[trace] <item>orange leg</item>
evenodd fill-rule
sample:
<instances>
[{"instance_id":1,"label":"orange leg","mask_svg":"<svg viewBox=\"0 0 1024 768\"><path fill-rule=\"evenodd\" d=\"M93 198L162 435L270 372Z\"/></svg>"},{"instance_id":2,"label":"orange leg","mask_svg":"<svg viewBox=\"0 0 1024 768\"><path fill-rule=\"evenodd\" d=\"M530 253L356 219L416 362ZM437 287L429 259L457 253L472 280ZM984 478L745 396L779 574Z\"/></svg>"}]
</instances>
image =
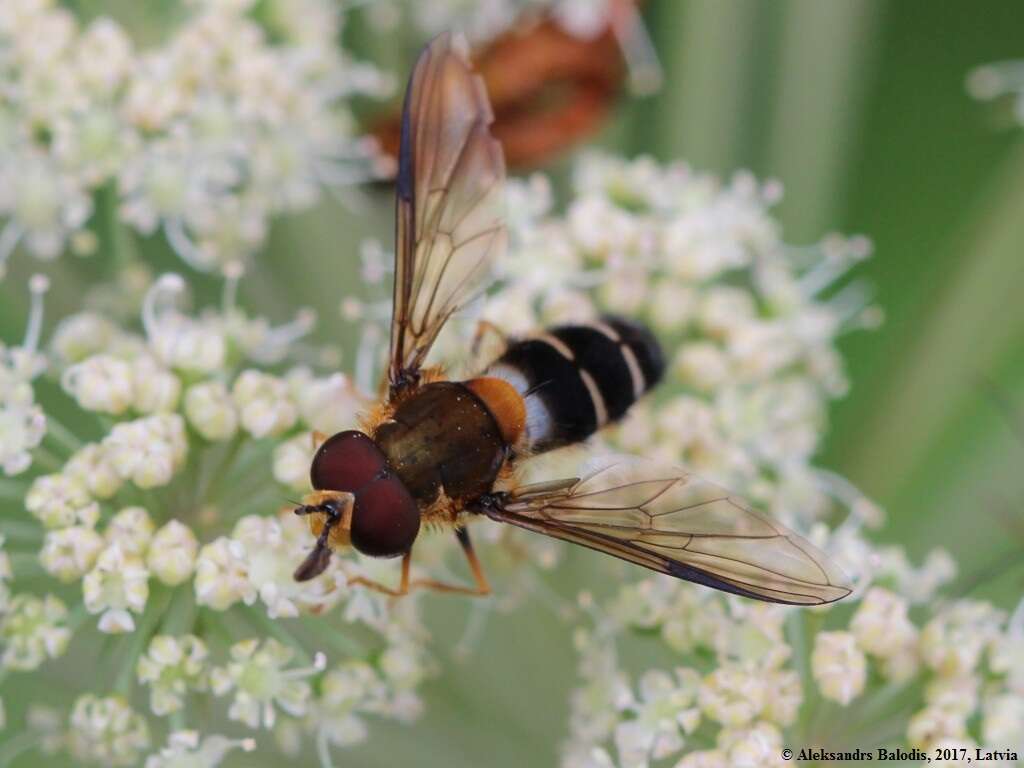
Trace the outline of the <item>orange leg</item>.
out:
<instances>
[{"instance_id":1,"label":"orange leg","mask_svg":"<svg viewBox=\"0 0 1024 768\"><path fill-rule=\"evenodd\" d=\"M403 556L402 563L401 580L398 588L389 587L377 581L360 576L361 577L350 578L347 582L348 586L362 585L368 588L388 595L394 597L401 597L407 595L410 590L410 578L411 550Z\"/></svg>"},{"instance_id":2,"label":"orange leg","mask_svg":"<svg viewBox=\"0 0 1024 768\"><path fill-rule=\"evenodd\" d=\"M475 586L453 585L429 579L416 579L411 584L411 588L425 588L447 593L454 593L475 596L486 596L490 594L491 589L468 535L468 531L464 528L460 528L455 532L465 554L475 581Z\"/></svg>"},{"instance_id":3,"label":"orange leg","mask_svg":"<svg viewBox=\"0 0 1024 768\"><path fill-rule=\"evenodd\" d=\"M490 333L498 337L503 347L508 347L508 337L499 327L487 320L479 320L475 331L470 350L472 358L475 359L479 357L481 346L486 333Z\"/></svg>"}]
</instances>

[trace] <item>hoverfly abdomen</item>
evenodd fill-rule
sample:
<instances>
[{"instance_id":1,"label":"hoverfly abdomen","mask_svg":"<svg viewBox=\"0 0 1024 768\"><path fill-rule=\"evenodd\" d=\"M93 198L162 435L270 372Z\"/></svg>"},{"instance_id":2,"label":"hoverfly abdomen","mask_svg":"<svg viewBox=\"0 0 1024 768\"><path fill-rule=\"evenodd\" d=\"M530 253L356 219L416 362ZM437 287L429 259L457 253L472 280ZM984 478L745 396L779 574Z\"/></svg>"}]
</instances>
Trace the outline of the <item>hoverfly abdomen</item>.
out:
<instances>
[{"instance_id":1,"label":"hoverfly abdomen","mask_svg":"<svg viewBox=\"0 0 1024 768\"><path fill-rule=\"evenodd\" d=\"M541 452L584 440L600 428L621 418L635 401L659 382L664 372L664 360L660 346L651 332L640 324L608 315L595 323L554 327L539 336L513 343L487 370L487 375L506 380L521 395L525 403L527 440L531 451Z\"/></svg>"},{"instance_id":2,"label":"hoverfly abdomen","mask_svg":"<svg viewBox=\"0 0 1024 768\"><path fill-rule=\"evenodd\" d=\"M493 417L506 444L513 447L518 445L525 432L527 415L525 401L521 394L505 379L485 376L468 380L462 383L479 398Z\"/></svg>"}]
</instances>

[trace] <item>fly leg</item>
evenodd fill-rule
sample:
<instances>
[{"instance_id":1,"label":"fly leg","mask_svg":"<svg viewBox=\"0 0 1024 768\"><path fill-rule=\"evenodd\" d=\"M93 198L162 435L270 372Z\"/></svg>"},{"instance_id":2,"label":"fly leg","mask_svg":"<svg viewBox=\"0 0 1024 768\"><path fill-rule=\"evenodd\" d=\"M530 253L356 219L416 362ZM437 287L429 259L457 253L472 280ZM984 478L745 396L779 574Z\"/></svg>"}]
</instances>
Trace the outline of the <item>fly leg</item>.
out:
<instances>
[{"instance_id":1,"label":"fly leg","mask_svg":"<svg viewBox=\"0 0 1024 768\"><path fill-rule=\"evenodd\" d=\"M457 528L455 534L465 554L475 582L475 586L453 585L429 579L416 579L411 584L412 588L423 587L441 592L463 594L474 596L486 596L491 593L491 589L471 542L466 528Z\"/></svg>"},{"instance_id":2,"label":"fly leg","mask_svg":"<svg viewBox=\"0 0 1024 768\"><path fill-rule=\"evenodd\" d=\"M361 585L369 589L394 597L401 597L407 595L410 590L410 578L411 550L403 555L402 563L401 578L400 584L397 589L383 584L377 581L360 576L348 579L347 584L349 586Z\"/></svg>"},{"instance_id":3,"label":"fly leg","mask_svg":"<svg viewBox=\"0 0 1024 768\"><path fill-rule=\"evenodd\" d=\"M502 352L508 347L508 337L500 328L490 321L484 320L478 320L475 332L471 343L470 352L471 358L478 363L480 362L481 349L483 345L484 339L486 334L490 334L496 337L500 343Z\"/></svg>"}]
</instances>

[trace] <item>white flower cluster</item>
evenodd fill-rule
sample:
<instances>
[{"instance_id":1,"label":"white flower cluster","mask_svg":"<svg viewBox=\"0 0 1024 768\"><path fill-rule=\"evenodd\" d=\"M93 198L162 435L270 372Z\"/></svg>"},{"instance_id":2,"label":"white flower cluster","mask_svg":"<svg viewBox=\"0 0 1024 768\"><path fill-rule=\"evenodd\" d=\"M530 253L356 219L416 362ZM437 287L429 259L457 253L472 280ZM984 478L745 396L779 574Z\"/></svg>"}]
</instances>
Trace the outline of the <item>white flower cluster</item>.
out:
<instances>
[{"instance_id":1,"label":"white flower cluster","mask_svg":"<svg viewBox=\"0 0 1024 768\"><path fill-rule=\"evenodd\" d=\"M925 749L955 741L958 746L1021 750L1024 746L1020 716L1024 709L1024 652L1024 602L1019 606L1013 621L1008 623L1004 613L983 601L955 600L945 606L921 628L917 649L926 683L923 708L910 719L906 736L910 745ZM980 727L968 725L980 720Z\"/></svg>"},{"instance_id":2,"label":"white flower cluster","mask_svg":"<svg viewBox=\"0 0 1024 768\"><path fill-rule=\"evenodd\" d=\"M68 735L68 750L80 762L116 766L135 766L148 746L150 741L149 727L144 717L134 711L124 699L117 696L102 698L88 693L77 700L72 710Z\"/></svg>"},{"instance_id":3,"label":"white flower cluster","mask_svg":"<svg viewBox=\"0 0 1024 768\"><path fill-rule=\"evenodd\" d=\"M331 747L344 747L366 740L368 733L367 717L385 717L408 723L418 718L424 707L416 691L420 684L437 671L423 648L424 634L413 613L400 606L386 627L379 625L388 642L375 665L357 660L332 666L320 680L319 695L311 700L302 721L289 721L277 729L276 735L284 753L296 757L307 733L314 741L323 766L331 765L328 755Z\"/></svg>"},{"instance_id":4,"label":"white flower cluster","mask_svg":"<svg viewBox=\"0 0 1024 768\"><path fill-rule=\"evenodd\" d=\"M309 669L285 669L295 655L295 650L271 638L262 642L252 639L240 642L230 647L231 660L227 666L214 668L211 673L211 688L216 695L223 695L234 690L235 696L228 713L230 719L243 722L251 728L258 728L261 723L268 728L272 728L276 720L275 705L293 716L305 715L313 691L305 679L322 671L326 665L326 658L319 653Z\"/></svg>"},{"instance_id":5,"label":"white flower cluster","mask_svg":"<svg viewBox=\"0 0 1024 768\"><path fill-rule=\"evenodd\" d=\"M1024 61L1016 59L986 64L975 68L968 75L966 84L968 92L976 99L987 101L1003 99L1010 101L1015 120L1024 126Z\"/></svg>"},{"instance_id":6,"label":"white flower cluster","mask_svg":"<svg viewBox=\"0 0 1024 768\"><path fill-rule=\"evenodd\" d=\"M1024 748L1019 718L1024 709L1024 601L1011 621L989 604L963 600L946 603L921 625L909 619L910 600L881 586L870 587L851 617L844 610L810 611L747 602L656 576L625 588L604 608L587 604L594 623L577 631L582 683L573 696L570 736L562 762L568 768L644 768L654 761L678 755L677 768L786 765L780 754L783 745L797 743L811 713L821 710L823 698L846 708L855 702L861 704L834 727L848 728L852 716L863 729L900 725L890 744L930 751L940 746L1011 750ZM619 665L616 647L627 642L634 632L655 633L673 654L674 670L648 670L641 675L634 693L630 673ZM892 702L898 693L924 689L923 709L915 696L901 697L902 707L874 708L873 701ZM823 632L822 625L845 613L850 621ZM802 636L813 642L793 645L790 638ZM865 711L885 720L862 719Z\"/></svg>"},{"instance_id":7,"label":"white flower cluster","mask_svg":"<svg viewBox=\"0 0 1024 768\"><path fill-rule=\"evenodd\" d=\"M486 0L469 4L461 0L424 0L410 4L417 24L427 33L432 35L448 29L462 29L473 41L487 41L513 28L532 14L548 11L567 32L578 38L591 39L605 30L613 11L613 0L510 0ZM376 9L375 14L378 19L387 20L395 16L386 9Z\"/></svg>"},{"instance_id":8,"label":"white flower cluster","mask_svg":"<svg viewBox=\"0 0 1024 768\"><path fill-rule=\"evenodd\" d=\"M605 605L581 595L582 606L594 621L577 633L582 683L573 695L570 734L562 764L571 768L639 768L675 756L678 768L784 765L781 753L788 731L824 699L845 706L876 694L884 685L904 688L929 679L926 701L962 703L956 719L938 704L902 713L907 744L919 746L975 736L980 744L995 746L996 725L970 735L970 720L989 711L997 724L1017 712L1012 673L995 671L1011 632L992 607L969 603L922 624L911 621L910 607L931 603L956 571L948 555L935 551L916 569L899 547L877 547L865 539L862 529L880 524L883 514L844 479L812 465L830 399L844 394L846 385L835 343L841 333L879 321L858 284L838 285L849 269L870 252L866 240L831 236L815 247L785 246L769 209L781 191L741 173L726 184L685 167L591 155L577 166L575 192L564 216L552 215L549 188L541 176L512 187L509 206L513 238L502 291L484 306L482 316L513 333L527 333L537 326L615 313L646 319L673 353L663 385L625 421L615 440L639 454L682 464L738 490L811 535L854 578L856 609L846 625L824 626L843 611L800 611L733 598L660 576L626 587ZM655 636L672 654L674 667L633 673L619 663L618 649L636 631ZM949 689L966 690L963 670L976 670L987 652L992 658L985 673L992 698L952 696ZM832 512L844 512L846 522L831 533L824 523ZM972 640L956 630L967 625L982 628ZM793 634L806 633L808 641L792 645Z\"/></svg>"},{"instance_id":9,"label":"white flower cluster","mask_svg":"<svg viewBox=\"0 0 1024 768\"><path fill-rule=\"evenodd\" d=\"M644 319L655 329L670 354L666 379L651 399L632 411L618 435L620 446L670 462L681 462L701 474L741 491L790 522L815 520L831 508L832 496L846 502L853 493L842 481L809 465L822 433L828 400L847 388L835 342L843 332L878 320L857 284L836 291L835 284L870 249L865 239L832 236L814 247L795 248L784 244L769 208L780 194L777 184L761 184L741 173L726 184L677 164L661 166L646 157L632 161L592 154L578 161L574 195L564 216L550 213L551 192L543 176L510 189L509 211L513 245L506 263L505 288L483 308L484 317L510 333L525 333L545 324L585 319L608 312Z\"/></svg>"},{"instance_id":10,"label":"white flower cluster","mask_svg":"<svg viewBox=\"0 0 1024 768\"><path fill-rule=\"evenodd\" d=\"M804 696L799 675L790 667L792 652L785 639L785 611L779 607L724 599L721 595L668 579L650 578L623 589L606 609L591 604L589 596L580 598L594 619L594 627L578 629L577 640L583 684L572 699L571 735L562 764L574 768L605 766L639 767L686 751L682 766L781 765L782 730L795 722ZM673 671L649 670L640 677L634 693L629 674L619 666L615 647L629 630L656 631L680 664ZM709 737L717 733L717 746L712 751L701 746L716 742ZM709 667L706 656L710 655L715 662ZM604 744L614 743L614 753Z\"/></svg>"},{"instance_id":11,"label":"white flower cluster","mask_svg":"<svg viewBox=\"0 0 1024 768\"><path fill-rule=\"evenodd\" d=\"M231 739L218 735L211 735L200 738L199 732L192 730L171 732L167 744L158 754L148 756L143 768L215 768L233 749L241 749L246 752L252 752L256 747L254 739Z\"/></svg>"},{"instance_id":12,"label":"white flower cluster","mask_svg":"<svg viewBox=\"0 0 1024 768\"><path fill-rule=\"evenodd\" d=\"M307 583L295 582L291 575L297 565L308 552L311 537L305 524L293 515L286 514L276 519L252 515L244 517L237 522L230 537L220 537L201 548L196 563L195 588L197 602L221 611L240 601L249 604L261 599L270 618L297 617L301 612L321 611L336 604L345 594L338 586L346 581L337 562L321 576Z\"/></svg>"},{"instance_id":13,"label":"white flower cluster","mask_svg":"<svg viewBox=\"0 0 1024 768\"><path fill-rule=\"evenodd\" d=\"M251 452L272 463L278 480L291 488L307 489L314 429L332 431L354 424L361 397L341 374L320 380L301 367L280 378L255 368L238 369L253 352L265 359L280 359L289 341L308 329L308 319L292 327L272 328L262 320L250 320L232 305L196 320L177 311L172 300L184 285L176 275L157 280L146 298L143 314L144 337L131 334L94 315L77 315L61 323L52 344L62 365L61 384L82 409L118 418L103 439L80 446L58 473L37 476L25 494L25 506L47 529L40 559L47 572L67 583L81 578L86 610L101 614L100 631L129 633L135 627L132 615L145 611L151 578L171 588L193 578L196 602L223 611L237 602L263 601L271 618L332 606L345 594L340 562L312 582L297 584L290 575L311 544L304 522L290 514L282 517L240 516L218 505L215 493L198 500L202 507L184 506L158 527L151 510L134 504L118 509L114 502L139 490L156 491L172 485L194 453L215 453L228 460L249 442ZM225 534L202 546L187 518L209 527L218 523ZM263 447L263 438L280 439L280 443ZM222 478L206 478L211 486L224 482Z\"/></svg>"},{"instance_id":14,"label":"white flower cluster","mask_svg":"<svg viewBox=\"0 0 1024 768\"><path fill-rule=\"evenodd\" d=\"M185 635L178 637L171 635L156 635L150 641L146 654L139 659L137 666L137 675L139 682L150 686L150 707L154 714L162 716L182 709L188 689L204 690L206 686L208 649L205 643L194 635Z\"/></svg>"},{"instance_id":15,"label":"white flower cluster","mask_svg":"<svg viewBox=\"0 0 1024 768\"><path fill-rule=\"evenodd\" d=\"M197 268L207 269L246 257L262 244L270 215L312 205L324 185L349 184L373 176L373 146L358 138L346 101L354 93L384 94L391 84L374 68L352 61L336 48L342 17L335 4L322 0L304 0L298 10L293 2L273 0L253 15L254 1L190 3L191 14L162 46L138 51L124 28L111 18L99 17L83 27L72 13L50 0L11 0L0 7L0 209L0 269L18 242L38 257L54 258L68 248L84 254L97 248L96 234L86 227L101 190L109 188L111 212L145 235L161 228L178 254Z\"/></svg>"},{"instance_id":16,"label":"white flower cluster","mask_svg":"<svg viewBox=\"0 0 1024 768\"><path fill-rule=\"evenodd\" d=\"M43 307L42 298L48 288L48 279L38 274L30 280L32 304L24 340L20 346L7 347L0 340L0 473L7 476L19 475L31 466L31 451L40 445L46 432L46 416L35 400L32 382L45 369L45 360L37 350L42 323Z\"/></svg>"},{"instance_id":17,"label":"white flower cluster","mask_svg":"<svg viewBox=\"0 0 1024 768\"><path fill-rule=\"evenodd\" d=\"M6 481L3 498L20 499L21 520L14 521L19 547L33 546L44 575L82 589L77 603L18 591L16 561L0 552L0 673L31 670L63 655L87 616L100 633L129 635L132 651L121 661L115 696L83 693L65 726L53 726L53 743L84 763L139 766L153 745L148 734L165 731L127 704L134 680L146 693L151 715L170 720L172 735L166 746L146 758L146 766L215 765L234 748L251 749L252 742L188 732L194 698L223 699L227 717L249 728L274 728L283 749L291 751L288 730L318 738L323 765L330 765L329 750L366 737L366 716L410 720L421 711L415 690L432 670L415 597L393 607L383 595L347 585L350 578L363 575L390 580L380 565L340 552L321 576L300 584L291 575L313 543L305 520L282 508L286 496L308 490L315 430L331 433L353 426L367 400L342 373L320 378L303 366L272 374L265 365L285 363L292 344L313 322L307 312L283 328L247 315L234 305L236 274L229 276L224 305L195 317L177 309L184 282L173 274L156 280L144 299L140 334L96 314L77 314L62 321L52 337L48 365L72 402L99 424L103 434L86 441L51 417L62 439L55 441L48 473ZM281 618L306 618L301 641L277 622ZM351 700L350 682L368 690L366 699ZM339 632L339 620L352 629L351 640ZM318 616L337 607L336 619ZM313 638L318 653L304 649Z\"/></svg>"},{"instance_id":18,"label":"white flower cluster","mask_svg":"<svg viewBox=\"0 0 1024 768\"><path fill-rule=\"evenodd\" d=\"M16 670L34 670L47 659L58 658L66 649L72 633L65 624L67 610L63 603L51 594L41 598L27 594L18 594L13 596L0 614L0 639L4 647L0 663L6 668Z\"/></svg>"},{"instance_id":19,"label":"white flower cluster","mask_svg":"<svg viewBox=\"0 0 1024 768\"><path fill-rule=\"evenodd\" d=\"M902 725L902 746L929 750L941 745L1020 750L1019 715L1024 709L1024 601L1012 620L987 603L961 600L943 603L939 589L954 577L947 554L933 552L920 569L913 568L900 548L873 546L861 535L864 519L853 514L834 534L815 537L853 577L855 607L851 616L844 602L813 610L750 602L658 575L623 588L605 606L596 606L587 594L580 599L594 621L578 631L581 683L573 697L570 737L562 764L570 768L637 768L678 753L677 768L784 765L780 755L782 745L795 743L808 726L806 719L827 699L845 708L857 701L864 711L879 713L872 701L890 701L896 693L925 689L923 710L914 696L902 697L902 710L888 709L885 721ZM644 671L633 694L630 673L619 664L616 649L637 632L657 638L675 658L675 669ZM928 606L931 616L916 622L910 616L914 605ZM883 723L865 720L858 727L881 729Z\"/></svg>"}]
</instances>

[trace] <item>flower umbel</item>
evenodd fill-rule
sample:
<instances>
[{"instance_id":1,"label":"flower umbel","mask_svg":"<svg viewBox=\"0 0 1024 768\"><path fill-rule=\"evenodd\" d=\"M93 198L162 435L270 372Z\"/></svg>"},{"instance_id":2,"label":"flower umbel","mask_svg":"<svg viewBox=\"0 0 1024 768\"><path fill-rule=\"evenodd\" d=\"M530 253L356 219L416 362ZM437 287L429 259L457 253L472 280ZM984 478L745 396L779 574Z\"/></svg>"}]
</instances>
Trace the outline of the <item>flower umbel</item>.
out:
<instances>
[{"instance_id":1,"label":"flower umbel","mask_svg":"<svg viewBox=\"0 0 1024 768\"><path fill-rule=\"evenodd\" d=\"M249 256L263 244L270 216L311 206L325 189L372 179L376 173L373 146L355 135L348 101L355 94L382 96L390 90L390 80L371 66L353 61L335 46L344 19L332 2L304 0L302 15L312 23L296 24L280 0L268 2L262 14L250 14L252 3L189 3L187 19L163 44L142 50L118 22L102 16L85 25L51 0L15 1L0 9L0 77L6 86L0 104L0 241L0 270L18 243L40 258L54 258L69 249L85 254L96 249L94 232L86 227L94 211L113 204L117 217L144 235L161 229L178 255L195 268L207 269ZM24 43L28 39L47 40L45 47Z\"/></svg>"},{"instance_id":2,"label":"flower umbel","mask_svg":"<svg viewBox=\"0 0 1024 768\"><path fill-rule=\"evenodd\" d=\"M236 749L251 753L256 747L255 741L251 739L230 739L224 736L214 735L201 738L197 731L177 731L170 734L167 745L157 754L148 756L143 768L216 768L230 752Z\"/></svg>"},{"instance_id":3,"label":"flower umbel","mask_svg":"<svg viewBox=\"0 0 1024 768\"><path fill-rule=\"evenodd\" d=\"M70 716L69 749L76 758L84 762L118 766L130 766L135 765L149 745L149 731L145 719L131 709L125 701L118 697L101 698L91 695L84 695L76 701Z\"/></svg>"},{"instance_id":4,"label":"flower umbel","mask_svg":"<svg viewBox=\"0 0 1024 768\"><path fill-rule=\"evenodd\" d=\"M167 635L157 635L151 640L146 655L139 660L137 667L137 676L140 682L150 686L150 706L154 714L161 716L181 709L184 705L184 698L189 688L202 691L206 683L208 650L204 642L194 635L178 637Z\"/></svg>"},{"instance_id":5,"label":"flower umbel","mask_svg":"<svg viewBox=\"0 0 1024 768\"><path fill-rule=\"evenodd\" d=\"M37 668L48 658L57 658L65 652L72 634L66 625L67 611L63 603L51 594L41 598L25 594L20 594L13 597L0 618L0 639L3 643L3 652L0 662L5 668L19 670L31 670Z\"/></svg>"},{"instance_id":6,"label":"flower umbel","mask_svg":"<svg viewBox=\"0 0 1024 768\"><path fill-rule=\"evenodd\" d=\"M69 645L104 635L119 635L96 662L111 689L82 693L63 726L51 717L37 740L50 750L65 749L83 764L139 765L152 745L148 733L163 733L165 717L173 734L166 747L146 758L149 766L216 765L233 749L253 746L249 740L196 735L194 701L214 710L233 728L307 728L317 736L322 763L330 765L330 751L366 738L368 718L414 719L422 708L414 692L430 670L414 597L395 610L382 598L346 588L347 577L365 569L350 553L339 553L320 577L300 584L291 575L312 544L307 525L284 506L288 495L306 490L313 429L356 426L356 412L367 400L344 375L318 376L306 367L289 366L290 343L311 326L308 313L282 327L246 314L234 301L240 272L227 276L224 304L195 317L177 308L186 284L179 276L158 277L143 300L140 330L90 312L61 321L44 358L36 328L21 351L6 358L26 383L46 366L66 396L63 405L99 426L81 435L52 418L45 475L34 468L0 488L20 506L13 530L19 551L0 559L0 657L6 670L27 671L60 661ZM330 647L336 668L364 668L374 679L372 701L342 702L338 691L320 693L327 655L305 649L308 642ZM52 583L59 596L22 591L19 564ZM144 690L149 706L136 712L128 704L135 685ZM305 446L291 463L305 470L279 471L281 454ZM302 640L291 635L280 620L307 620ZM330 627L314 615L344 604ZM342 723L353 717L361 724L354 731Z\"/></svg>"},{"instance_id":7,"label":"flower umbel","mask_svg":"<svg viewBox=\"0 0 1024 768\"><path fill-rule=\"evenodd\" d=\"M230 649L231 660L227 666L214 668L211 674L212 691L219 696L234 691L234 698L228 713L231 719L241 721L251 728L264 727L271 728L276 721L276 706L293 716L305 715L311 694L311 687L305 679L322 671L326 665L324 654L317 654L312 667L303 669L286 668L295 655L294 651L271 638L261 642L253 638L236 644Z\"/></svg>"},{"instance_id":8,"label":"flower umbel","mask_svg":"<svg viewBox=\"0 0 1024 768\"><path fill-rule=\"evenodd\" d=\"M37 349L42 325L43 313L42 298L49 286L49 280L40 274L30 280L32 304L24 340L20 346L8 347L0 340L0 471L8 477L27 471L31 464L31 451L40 445L46 430L46 418L42 408L35 401L32 382L45 369L45 361ZM0 279L3 275L3 263L0 257Z\"/></svg>"}]
</instances>

